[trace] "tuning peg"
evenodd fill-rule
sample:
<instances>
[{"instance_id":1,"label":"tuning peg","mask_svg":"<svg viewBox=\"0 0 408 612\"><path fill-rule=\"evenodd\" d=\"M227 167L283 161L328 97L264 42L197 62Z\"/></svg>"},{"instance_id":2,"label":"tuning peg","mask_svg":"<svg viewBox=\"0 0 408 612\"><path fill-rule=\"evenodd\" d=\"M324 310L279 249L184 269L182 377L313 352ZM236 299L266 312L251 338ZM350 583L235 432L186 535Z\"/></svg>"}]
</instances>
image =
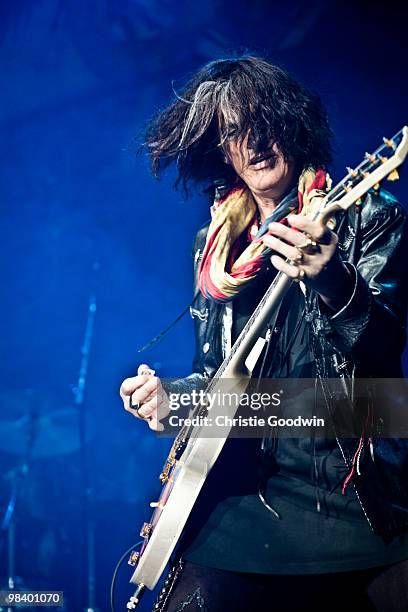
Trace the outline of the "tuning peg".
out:
<instances>
[{"instance_id":1,"label":"tuning peg","mask_svg":"<svg viewBox=\"0 0 408 612\"><path fill-rule=\"evenodd\" d=\"M390 159L385 156L379 156L379 159L381 163L385 163L387 161L389 160L387 159Z\"/></svg>"},{"instance_id":2,"label":"tuning peg","mask_svg":"<svg viewBox=\"0 0 408 612\"><path fill-rule=\"evenodd\" d=\"M399 174L396 168L387 176L387 180L390 181L395 181L399 179Z\"/></svg>"},{"instance_id":3,"label":"tuning peg","mask_svg":"<svg viewBox=\"0 0 408 612\"><path fill-rule=\"evenodd\" d=\"M349 174L353 177L356 177L358 174L358 172L352 168L350 167L346 167L346 169L348 173Z\"/></svg>"},{"instance_id":4,"label":"tuning peg","mask_svg":"<svg viewBox=\"0 0 408 612\"><path fill-rule=\"evenodd\" d=\"M371 162L372 163L374 163L376 160L376 156L373 154L371 154L367 152L365 154L365 158Z\"/></svg>"},{"instance_id":5,"label":"tuning peg","mask_svg":"<svg viewBox=\"0 0 408 612\"><path fill-rule=\"evenodd\" d=\"M391 148L394 149L397 147L392 139L388 139L384 137L383 136L383 141L386 146Z\"/></svg>"}]
</instances>

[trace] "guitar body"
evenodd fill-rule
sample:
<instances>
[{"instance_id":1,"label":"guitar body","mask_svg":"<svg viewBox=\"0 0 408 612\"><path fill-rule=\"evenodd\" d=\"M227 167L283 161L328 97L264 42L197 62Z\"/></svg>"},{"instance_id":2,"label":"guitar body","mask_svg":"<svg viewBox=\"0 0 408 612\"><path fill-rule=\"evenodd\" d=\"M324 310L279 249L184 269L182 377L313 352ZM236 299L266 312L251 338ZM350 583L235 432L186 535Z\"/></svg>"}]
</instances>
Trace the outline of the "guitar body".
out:
<instances>
[{"instance_id":1,"label":"guitar body","mask_svg":"<svg viewBox=\"0 0 408 612\"><path fill-rule=\"evenodd\" d=\"M232 427L218 428L216 430L221 437L207 437L196 428L193 432L184 451L174 466L170 474L150 523L151 535L142 553L137 567L131 579L131 583L138 584L143 583L148 589L153 589L160 577L179 539L203 485L212 467L218 458ZM219 379L218 385L220 392L240 395L245 392L250 379L246 376L232 379ZM210 412L212 418L219 416L234 417L238 408L238 403L227 407L214 406ZM217 384L212 391L217 393ZM228 384L228 390L226 386L226 380Z\"/></svg>"}]
</instances>

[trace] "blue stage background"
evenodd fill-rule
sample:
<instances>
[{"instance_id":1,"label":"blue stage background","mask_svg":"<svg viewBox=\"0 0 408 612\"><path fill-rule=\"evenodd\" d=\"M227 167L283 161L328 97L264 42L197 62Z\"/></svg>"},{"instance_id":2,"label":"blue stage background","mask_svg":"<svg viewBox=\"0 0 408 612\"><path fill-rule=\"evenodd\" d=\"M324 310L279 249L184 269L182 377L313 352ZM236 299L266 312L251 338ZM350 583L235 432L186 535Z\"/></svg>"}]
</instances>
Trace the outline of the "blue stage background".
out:
<instances>
[{"instance_id":1,"label":"blue stage background","mask_svg":"<svg viewBox=\"0 0 408 612\"><path fill-rule=\"evenodd\" d=\"M364 153L377 147L383 136L391 136L407 122L406 16L390 2L381 9L371 3L299 0L287 3L258 0L208 0L204 2L156 0L19 0L4 0L0 5L1 134L0 197L1 212L0 247L2 266L0 412L0 501L3 514L21 465L26 465L15 510L16 573L28 588L64 589L68 612L87 608L84 556L86 535L82 511L83 490L78 447L75 441L76 422L73 389L77 383L90 296L95 294L96 310L84 406L89 419L87 451L93 499L90 511L96 534L96 604L100 611L109 610L108 591L113 567L124 550L137 540L141 523L149 517L148 502L157 498L160 484L156 478L170 442L161 440L123 411L118 395L121 379L133 375L139 361L150 363L162 377L188 375L193 348L191 320L186 316L165 339L141 356L136 351L173 319L191 300L191 246L195 231L208 217L208 203L198 192L187 201L172 189L172 172L159 182L150 177L147 159L136 154L146 122L171 99L173 86L208 60L248 51L268 56L320 93L328 109L336 138L335 179L341 179L346 165L357 164ZM26 462L26 421L29 414L38 415L38 435L47 447ZM125 564L118 583L118 611L132 590L126 584L131 572ZM7 534L3 529L0 541L1 586L7 585ZM408 201L406 171L402 170L402 180L389 188L404 203ZM61 438L52 442L44 431L56 427L55 410L61 413Z\"/></svg>"}]
</instances>

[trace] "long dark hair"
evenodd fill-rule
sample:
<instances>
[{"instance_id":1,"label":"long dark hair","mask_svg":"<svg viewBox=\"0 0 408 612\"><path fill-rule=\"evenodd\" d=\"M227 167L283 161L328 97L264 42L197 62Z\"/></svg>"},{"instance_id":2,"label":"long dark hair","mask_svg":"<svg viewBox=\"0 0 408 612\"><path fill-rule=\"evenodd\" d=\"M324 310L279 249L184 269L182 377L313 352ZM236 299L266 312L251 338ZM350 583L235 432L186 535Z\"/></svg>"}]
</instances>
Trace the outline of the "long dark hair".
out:
<instances>
[{"instance_id":1,"label":"long dark hair","mask_svg":"<svg viewBox=\"0 0 408 612\"><path fill-rule=\"evenodd\" d=\"M176 99L149 124L146 131L145 144L150 156L153 175L158 176L163 169L175 161L178 172L176 187L181 184L186 190L190 182L209 184L217 181L227 185L232 184L236 178L234 171L225 161L222 145L230 138L242 138L249 132L249 144L256 153L262 153L275 142L286 159L293 158L300 169L326 166L331 160L331 131L328 124L327 115L318 96L305 88L282 69L260 58L252 56L243 56L235 59L224 59L211 62L198 71L176 95Z\"/></svg>"}]
</instances>

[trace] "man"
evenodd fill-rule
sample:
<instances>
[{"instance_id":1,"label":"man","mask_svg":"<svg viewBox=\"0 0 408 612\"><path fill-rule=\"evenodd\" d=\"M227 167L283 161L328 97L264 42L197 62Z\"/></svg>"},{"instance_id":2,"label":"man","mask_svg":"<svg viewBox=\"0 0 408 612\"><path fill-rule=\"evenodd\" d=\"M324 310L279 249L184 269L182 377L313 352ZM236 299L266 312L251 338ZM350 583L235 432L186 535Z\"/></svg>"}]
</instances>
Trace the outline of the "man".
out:
<instances>
[{"instance_id":1,"label":"man","mask_svg":"<svg viewBox=\"0 0 408 612\"><path fill-rule=\"evenodd\" d=\"M192 375L165 389L144 365L136 377L125 380L120 388L125 409L146 421L151 429L161 432L168 410L165 391L190 389L214 374L277 272L281 271L296 280L282 304L258 372L258 377L314 378L324 390L328 380L337 377L402 377L400 360L405 341L407 285L404 263L408 248L405 210L386 192L369 192L360 208L337 216L335 232L321 225L310 216L329 185L325 168L331 161L330 130L321 101L281 69L253 56L209 63L193 77L175 101L148 127L146 142L155 174L176 161L180 181L186 189L191 181L216 190L211 223L199 231L194 244L195 284L200 289L191 312L195 319L197 348ZM155 608L172 612L179 610L339 610L350 604L361 610L408 610L408 599L403 596L408 543L404 534L408 525L407 458L405 441L375 440L362 434L360 439L293 438L280 440L272 430L261 440L228 440L201 493L185 532L171 577ZM289 410L314 411L310 398L305 403L293 402Z\"/></svg>"}]
</instances>

